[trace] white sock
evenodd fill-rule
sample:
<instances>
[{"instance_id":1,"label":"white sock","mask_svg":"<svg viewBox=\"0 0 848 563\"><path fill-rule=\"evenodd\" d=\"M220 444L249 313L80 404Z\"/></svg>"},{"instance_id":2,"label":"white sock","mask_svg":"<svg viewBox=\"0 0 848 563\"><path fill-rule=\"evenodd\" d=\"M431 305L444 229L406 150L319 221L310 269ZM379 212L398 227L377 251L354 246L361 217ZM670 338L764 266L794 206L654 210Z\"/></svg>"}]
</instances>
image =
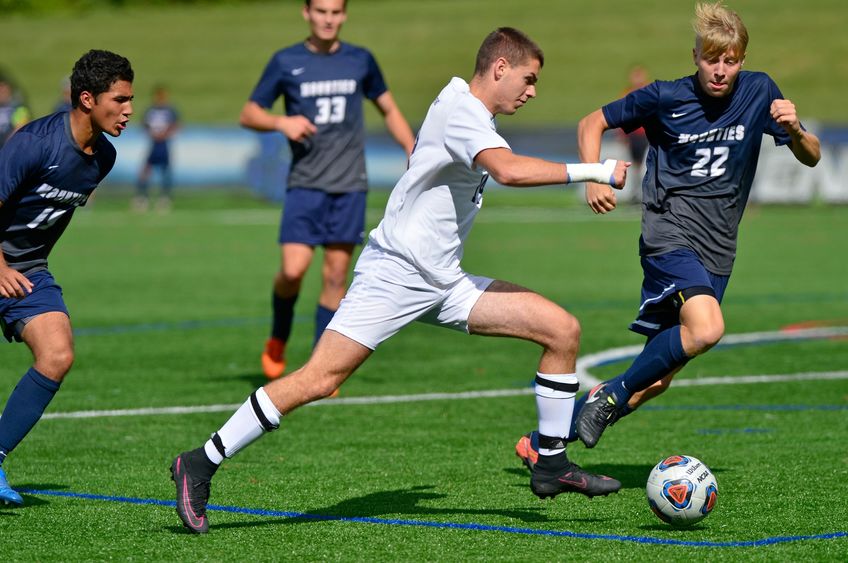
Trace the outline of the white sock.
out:
<instances>
[{"instance_id":1,"label":"white sock","mask_svg":"<svg viewBox=\"0 0 848 563\"><path fill-rule=\"evenodd\" d=\"M231 458L242 449L253 442L266 432L274 430L279 426L281 415L262 387L252 394L221 428L216 434L224 451L223 454L215 443L215 435L205 443L204 450L207 456L213 463L220 464L224 458Z\"/></svg>"},{"instance_id":2,"label":"white sock","mask_svg":"<svg viewBox=\"0 0 848 563\"><path fill-rule=\"evenodd\" d=\"M563 439L563 446L570 429L578 383L576 374L547 374L537 373L535 389L538 418L538 430L541 435ZM553 455L564 451L564 447L556 449L539 448L539 455ZM564 385L568 390L562 389Z\"/></svg>"}]
</instances>

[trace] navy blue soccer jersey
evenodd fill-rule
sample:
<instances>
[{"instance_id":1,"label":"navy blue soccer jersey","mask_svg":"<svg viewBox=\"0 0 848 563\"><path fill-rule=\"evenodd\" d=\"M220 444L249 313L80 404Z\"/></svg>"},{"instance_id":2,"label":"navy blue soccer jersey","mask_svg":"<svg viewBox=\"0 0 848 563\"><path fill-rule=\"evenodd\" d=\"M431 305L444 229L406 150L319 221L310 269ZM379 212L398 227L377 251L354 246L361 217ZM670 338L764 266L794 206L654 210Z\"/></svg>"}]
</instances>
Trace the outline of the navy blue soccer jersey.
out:
<instances>
[{"instance_id":1,"label":"navy blue soccer jersey","mask_svg":"<svg viewBox=\"0 0 848 563\"><path fill-rule=\"evenodd\" d=\"M738 226L748 199L756 170L763 134L771 135L777 145L788 144L792 139L770 115L772 101L784 98L777 86L767 74L759 72L740 72L730 95L720 98L711 97L702 91L696 75L672 81L657 81L603 107L602 111L609 126L629 132L643 126L650 143L643 186L643 215L640 254L644 256L659 255L678 248L689 248L697 253L709 271L721 275L730 275L735 256Z\"/></svg>"},{"instance_id":2,"label":"navy blue soccer jersey","mask_svg":"<svg viewBox=\"0 0 848 563\"><path fill-rule=\"evenodd\" d=\"M116 152L112 145L102 134L97 141L94 154L88 155L82 151L72 137L68 112L60 112L38 119L22 127L0 151L0 242L5 260L9 266L23 273L46 269L48 255L68 224L76 208L85 204L93 191L114 165Z\"/></svg>"},{"instance_id":3,"label":"navy blue soccer jersey","mask_svg":"<svg viewBox=\"0 0 848 563\"><path fill-rule=\"evenodd\" d=\"M153 135L162 135L179 122L179 116L175 108L169 105L154 105L147 109L144 114L142 121L145 128Z\"/></svg>"},{"instance_id":4,"label":"navy blue soccer jersey","mask_svg":"<svg viewBox=\"0 0 848 563\"><path fill-rule=\"evenodd\" d=\"M289 186L323 190L332 193L363 191L367 189L364 154L364 136L363 99L375 100L388 90L382 74L373 56L368 50L342 42L337 50L329 54L313 53L302 43L280 50L272 56L250 98L263 108L270 109L279 97L283 96L286 115L303 115L316 125L317 133L301 142L289 141L292 153L292 162L288 182Z\"/></svg>"}]
</instances>

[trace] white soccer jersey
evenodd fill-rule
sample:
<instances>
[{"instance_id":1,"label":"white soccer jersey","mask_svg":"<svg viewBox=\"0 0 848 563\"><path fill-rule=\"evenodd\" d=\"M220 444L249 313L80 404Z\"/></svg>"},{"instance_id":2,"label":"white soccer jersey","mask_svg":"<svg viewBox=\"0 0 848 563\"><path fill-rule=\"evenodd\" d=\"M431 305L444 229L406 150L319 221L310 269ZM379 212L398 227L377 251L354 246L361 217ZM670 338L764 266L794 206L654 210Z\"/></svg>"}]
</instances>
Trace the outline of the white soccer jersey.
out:
<instances>
[{"instance_id":1,"label":"white soccer jersey","mask_svg":"<svg viewBox=\"0 0 848 563\"><path fill-rule=\"evenodd\" d=\"M471 94L469 86L463 79L454 77L433 102L420 129L408 168L392 191L383 220L370 234L368 244L402 257L416 267L424 278L437 287L447 287L463 276L460 266L464 244L482 202L482 192L489 173L474 166L474 158L484 149L510 147L497 132L494 117L482 102Z\"/></svg>"}]
</instances>

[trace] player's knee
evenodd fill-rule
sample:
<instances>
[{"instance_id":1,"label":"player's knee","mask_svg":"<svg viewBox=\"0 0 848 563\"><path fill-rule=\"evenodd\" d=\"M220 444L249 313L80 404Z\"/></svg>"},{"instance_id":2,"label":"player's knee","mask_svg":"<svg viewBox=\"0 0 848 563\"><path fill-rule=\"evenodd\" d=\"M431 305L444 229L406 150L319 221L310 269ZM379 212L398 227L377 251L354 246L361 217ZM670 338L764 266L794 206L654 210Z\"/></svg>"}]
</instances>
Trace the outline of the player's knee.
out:
<instances>
[{"instance_id":1,"label":"player's knee","mask_svg":"<svg viewBox=\"0 0 848 563\"><path fill-rule=\"evenodd\" d=\"M326 272L323 279L324 289L328 291L336 293L339 292L343 293L345 291L347 284L347 271L333 271L331 272Z\"/></svg>"},{"instance_id":2,"label":"player's knee","mask_svg":"<svg viewBox=\"0 0 848 563\"><path fill-rule=\"evenodd\" d=\"M551 342L549 347L561 349L566 352L572 353L576 354L578 348L581 335L581 328L578 319L564 310L561 319L554 325Z\"/></svg>"},{"instance_id":3,"label":"player's knee","mask_svg":"<svg viewBox=\"0 0 848 563\"><path fill-rule=\"evenodd\" d=\"M706 352L717 344L723 336L724 332L724 323L713 323L708 325L700 326L691 331L692 344L693 352L697 355Z\"/></svg>"},{"instance_id":4,"label":"player's knee","mask_svg":"<svg viewBox=\"0 0 848 563\"><path fill-rule=\"evenodd\" d=\"M274 284L275 292L279 295L289 295L292 293L296 293L299 291L304 276L304 272L285 270L281 270L275 275Z\"/></svg>"},{"instance_id":5,"label":"player's knee","mask_svg":"<svg viewBox=\"0 0 848 563\"><path fill-rule=\"evenodd\" d=\"M61 382L70 370L74 362L75 357L73 348L69 346L63 346L53 350L48 353L36 358L35 365L36 369L50 379Z\"/></svg>"}]
</instances>

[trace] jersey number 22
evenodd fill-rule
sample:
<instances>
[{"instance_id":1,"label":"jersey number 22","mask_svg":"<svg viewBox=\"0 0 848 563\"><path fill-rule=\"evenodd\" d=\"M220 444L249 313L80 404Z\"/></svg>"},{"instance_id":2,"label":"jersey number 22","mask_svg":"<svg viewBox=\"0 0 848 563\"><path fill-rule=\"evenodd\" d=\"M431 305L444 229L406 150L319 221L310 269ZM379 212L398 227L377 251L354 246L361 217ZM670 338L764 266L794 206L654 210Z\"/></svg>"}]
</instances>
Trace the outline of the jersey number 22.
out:
<instances>
[{"instance_id":1,"label":"jersey number 22","mask_svg":"<svg viewBox=\"0 0 848 563\"><path fill-rule=\"evenodd\" d=\"M699 158L692 168L691 175L698 177L714 177L721 176L727 170L723 166L729 155L729 147L723 146L717 147L696 149L695 153Z\"/></svg>"}]
</instances>

